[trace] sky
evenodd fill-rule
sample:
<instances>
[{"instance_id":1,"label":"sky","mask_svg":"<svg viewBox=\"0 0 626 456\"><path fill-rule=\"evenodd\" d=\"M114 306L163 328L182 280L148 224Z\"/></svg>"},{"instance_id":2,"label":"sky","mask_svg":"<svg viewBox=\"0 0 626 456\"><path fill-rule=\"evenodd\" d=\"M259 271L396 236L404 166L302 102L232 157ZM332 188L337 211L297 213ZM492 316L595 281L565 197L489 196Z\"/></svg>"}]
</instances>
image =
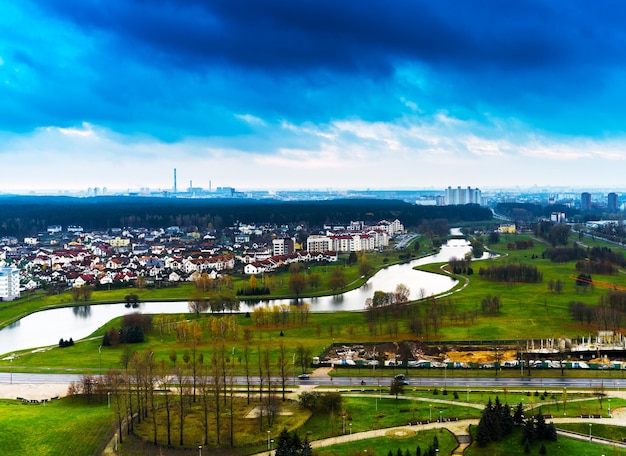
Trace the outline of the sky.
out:
<instances>
[{"instance_id":1,"label":"sky","mask_svg":"<svg viewBox=\"0 0 626 456\"><path fill-rule=\"evenodd\" d=\"M178 188L225 186L246 189L442 189L450 185L495 188L543 186L623 188L626 165L626 50L625 2L602 0L535 1L365 0L106 0L0 0L0 192L106 189L173 189L173 168L177 168Z\"/></svg>"}]
</instances>

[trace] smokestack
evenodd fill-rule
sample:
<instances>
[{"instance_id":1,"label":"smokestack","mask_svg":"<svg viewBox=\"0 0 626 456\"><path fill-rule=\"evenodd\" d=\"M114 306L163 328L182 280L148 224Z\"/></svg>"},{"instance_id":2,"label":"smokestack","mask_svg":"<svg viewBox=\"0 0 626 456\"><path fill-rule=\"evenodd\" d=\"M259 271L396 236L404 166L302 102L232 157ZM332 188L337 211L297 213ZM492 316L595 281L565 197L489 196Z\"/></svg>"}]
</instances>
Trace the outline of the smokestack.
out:
<instances>
[{"instance_id":1,"label":"smokestack","mask_svg":"<svg viewBox=\"0 0 626 456\"><path fill-rule=\"evenodd\" d=\"M173 190L175 194L177 191L177 171L175 167L174 169L174 181Z\"/></svg>"}]
</instances>

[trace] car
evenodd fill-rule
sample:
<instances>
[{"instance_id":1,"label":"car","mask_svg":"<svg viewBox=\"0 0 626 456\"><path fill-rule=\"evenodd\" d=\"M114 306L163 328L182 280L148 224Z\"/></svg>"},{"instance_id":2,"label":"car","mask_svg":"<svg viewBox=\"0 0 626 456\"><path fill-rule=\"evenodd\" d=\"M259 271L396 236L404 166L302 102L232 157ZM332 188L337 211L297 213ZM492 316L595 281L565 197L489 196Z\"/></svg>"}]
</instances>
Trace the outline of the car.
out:
<instances>
[{"instance_id":1,"label":"car","mask_svg":"<svg viewBox=\"0 0 626 456\"><path fill-rule=\"evenodd\" d=\"M396 382L402 385L409 385L409 383L406 379L406 378L404 374L399 374L395 376L395 378Z\"/></svg>"},{"instance_id":2,"label":"car","mask_svg":"<svg viewBox=\"0 0 626 456\"><path fill-rule=\"evenodd\" d=\"M309 374L303 373L299 375L298 374L298 379L305 380L310 378Z\"/></svg>"}]
</instances>

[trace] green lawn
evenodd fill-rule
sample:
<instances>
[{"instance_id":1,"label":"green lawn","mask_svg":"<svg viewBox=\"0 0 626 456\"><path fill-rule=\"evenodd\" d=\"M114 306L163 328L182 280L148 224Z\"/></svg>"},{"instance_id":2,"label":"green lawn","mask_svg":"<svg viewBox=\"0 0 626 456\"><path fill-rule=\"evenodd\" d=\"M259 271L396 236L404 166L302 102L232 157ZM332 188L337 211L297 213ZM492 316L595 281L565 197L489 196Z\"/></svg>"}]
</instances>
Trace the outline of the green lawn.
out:
<instances>
[{"instance_id":1,"label":"green lawn","mask_svg":"<svg viewBox=\"0 0 626 456\"><path fill-rule=\"evenodd\" d=\"M552 456L584 456L611 455L626 454L626 450L619 449L596 444L584 441L567 438L559 436L556 442L543 442L546 448L546 454ZM501 441L496 443L491 443L482 449L474 442L465 452L465 456L494 456L517 455L525 455L524 449L521 444L522 433L521 429L517 428L512 435ZM538 455L542 442L535 442L531 447L530 455ZM472 426L472 433L475 435L476 426Z\"/></svg>"},{"instance_id":2,"label":"green lawn","mask_svg":"<svg viewBox=\"0 0 626 456\"><path fill-rule=\"evenodd\" d=\"M404 455L407 449L409 450L411 455L415 455L416 448L419 446L422 454L433 444L433 440L436 435L439 445L439 455L449 455L456 448L457 443L452 434L446 430L442 431L434 430L429 430L415 433L409 429L407 437L400 437L393 435L383 437L364 440L356 440L348 443L321 448L313 451L316 456L387 456L390 450L395 456L400 448Z\"/></svg>"},{"instance_id":3,"label":"green lawn","mask_svg":"<svg viewBox=\"0 0 626 456\"><path fill-rule=\"evenodd\" d=\"M22 405L20 401L0 400L0 455L17 455L84 456L100 454L104 446L114 431L114 416L105 404L89 405L81 400L61 399L42 405Z\"/></svg>"}]
</instances>

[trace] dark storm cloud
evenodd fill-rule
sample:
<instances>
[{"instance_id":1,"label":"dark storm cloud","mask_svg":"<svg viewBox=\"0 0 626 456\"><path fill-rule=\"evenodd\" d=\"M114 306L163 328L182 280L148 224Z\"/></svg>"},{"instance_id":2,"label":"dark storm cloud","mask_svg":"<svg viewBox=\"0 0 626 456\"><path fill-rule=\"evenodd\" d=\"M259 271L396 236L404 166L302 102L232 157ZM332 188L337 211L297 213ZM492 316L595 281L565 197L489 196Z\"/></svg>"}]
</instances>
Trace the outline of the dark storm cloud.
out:
<instances>
[{"instance_id":1,"label":"dark storm cloud","mask_svg":"<svg viewBox=\"0 0 626 456\"><path fill-rule=\"evenodd\" d=\"M622 20L626 6L618 2L604 2L474 1L470 2L456 1L296 1L274 0L258 2L237 0L221 1L112 1L104 3L97 1L62 0L43 4L61 17L73 20L78 26L109 31L120 38L121 52L133 52L132 46L139 45L155 51L154 57L165 57L190 64L204 65L225 62L244 67L279 68L298 70L323 67L344 70L385 68L398 58L467 68L489 66L516 69L567 66L623 59L622 50L623 41Z\"/></svg>"},{"instance_id":2,"label":"dark storm cloud","mask_svg":"<svg viewBox=\"0 0 626 456\"><path fill-rule=\"evenodd\" d=\"M484 119L486 115L517 118L535 127L562 132L622 129L622 123L615 115L626 100L626 95L617 80L624 69L624 33L622 24L626 5L619 2L547 1L397 1L275 0L261 1L70 0L40 1L35 2L42 15L25 10L24 17L32 17L32 23L21 24L14 49L2 56L22 66L35 82L25 91L9 91L0 109L22 105L22 111L13 117L16 129L46 124L74 124L86 121L106 125L118 131L147 133L171 141L186 136L240 135L249 132L249 127L233 116L246 113L278 124L282 120L328 122L336 118L357 117L369 120L391 120L408 112L400 98L414 102L425 116L444 111L461 118ZM414 72L415 78L402 79L400 72ZM589 123L590 110L598 117ZM408 79L426 81L423 86Z\"/></svg>"}]
</instances>

